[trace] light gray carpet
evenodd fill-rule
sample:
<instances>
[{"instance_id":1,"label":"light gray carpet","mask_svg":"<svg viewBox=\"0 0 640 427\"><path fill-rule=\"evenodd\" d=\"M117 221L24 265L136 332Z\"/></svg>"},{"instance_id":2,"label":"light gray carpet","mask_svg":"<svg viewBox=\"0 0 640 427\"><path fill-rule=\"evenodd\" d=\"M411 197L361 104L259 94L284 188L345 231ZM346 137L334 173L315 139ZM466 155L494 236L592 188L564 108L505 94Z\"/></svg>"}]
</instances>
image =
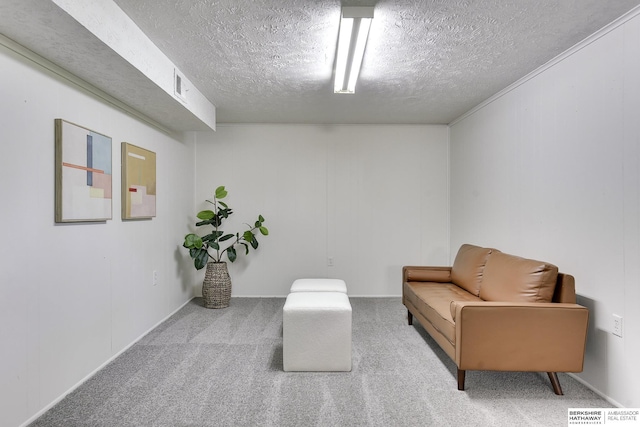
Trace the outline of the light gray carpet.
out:
<instances>
[{"instance_id":1,"label":"light gray carpet","mask_svg":"<svg viewBox=\"0 0 640 427\"><path fill-rule=\"evenodd\" d=\"M282 298L233 298L228 309L214 310L202 308L202 299L195 299L34 422L33 427L56 426L372 426L566 426L568 407L612 407L607 402L568 375L559 375L565 396L555 396L546 374L473 371L467 372L466 391L458 391L454 364L419 325L407 326L406 311L399 298L350 298L353 309L353 371L345 373L299 373L282 371Z\"/></svg>"}]
</instances>

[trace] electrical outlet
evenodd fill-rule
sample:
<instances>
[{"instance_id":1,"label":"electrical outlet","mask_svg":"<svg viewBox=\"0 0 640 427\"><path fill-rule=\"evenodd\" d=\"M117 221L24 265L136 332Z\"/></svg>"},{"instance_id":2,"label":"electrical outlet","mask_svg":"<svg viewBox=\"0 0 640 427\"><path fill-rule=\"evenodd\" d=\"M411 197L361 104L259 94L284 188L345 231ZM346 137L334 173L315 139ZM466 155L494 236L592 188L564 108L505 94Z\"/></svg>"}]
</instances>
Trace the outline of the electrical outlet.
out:
<instances>
[{"instance_id":1,"label":"electrical outlet","mask_svg":"<svg viewBox=\"0 0 640 427\"><path fill-rule=\"evenodd\" d=\"M615 314L613 314L613 334L619 337L622 337L622 325L623 319L622 317Z\"/></svg>"},{"instance_id":2,"label":"electrical outlet","mask_svg":"<svg viewBox=\"0 0 640 427\"><path fill-rule=\"evenodd\" d=\"M158 274L156 270L154 270L153 273L153 286L157 286L158 282Z\"/></svg>"},{"instance_id":3,"label":"electrical outlet","mask_svg":"<svg viewBox=\"0 0 640 427\"><path fill-rule=\"evenodd\" d=\"M328 257L327 264L327 265L331 267L334 266L334 258L332 257Z\"/></svg>"}]
</instances>

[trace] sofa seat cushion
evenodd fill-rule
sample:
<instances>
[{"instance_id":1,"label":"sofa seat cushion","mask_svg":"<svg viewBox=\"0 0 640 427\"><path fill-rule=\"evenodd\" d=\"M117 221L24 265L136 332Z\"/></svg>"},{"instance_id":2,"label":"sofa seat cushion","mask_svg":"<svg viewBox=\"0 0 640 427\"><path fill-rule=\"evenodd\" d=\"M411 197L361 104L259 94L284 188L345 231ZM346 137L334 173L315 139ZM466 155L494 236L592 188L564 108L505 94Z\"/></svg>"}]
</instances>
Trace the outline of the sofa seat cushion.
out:
<instances>
[{"instance_id":1,"label":"sofa seat cushion","mask_svg":"<svg viewBox=\"0 0 640 427\"><path fill-rule=\"evenodd\" d=\"M488 248L484 248L468 244L463 244L458 251L451 270L451 274L452 282L469 292L475 296L479 296L480 289L483 278L483 273L488 259L494 250Z\"/></svg>"},{"instance_id":2,"label":"sofa seat cushion","mask_svg":"<svg viewBox=\"0 0 640 427\"><path fill-rule=\"evenodd\" d=\"M420 312L451 344L455 346L455 324L452 317L450 309L451 301L482 301L479 297L474 296L452 283L420 282L407 282L404 286L410 288L405 290L404 294L411 304L417 308Z\"/></svg>"},{"instance_id":3,"label":"sofa seat cushion","mask_svg":"<svg viewBox=\"0 0 640 427\"><path fill-rule=\"evenodd\" d=\"M529 302L551 302L555 289L558 273L558 267L548 263L524 258L495 251L491 255L486 264L479 296L486 301Z\"/></svg>"}]
</instances>

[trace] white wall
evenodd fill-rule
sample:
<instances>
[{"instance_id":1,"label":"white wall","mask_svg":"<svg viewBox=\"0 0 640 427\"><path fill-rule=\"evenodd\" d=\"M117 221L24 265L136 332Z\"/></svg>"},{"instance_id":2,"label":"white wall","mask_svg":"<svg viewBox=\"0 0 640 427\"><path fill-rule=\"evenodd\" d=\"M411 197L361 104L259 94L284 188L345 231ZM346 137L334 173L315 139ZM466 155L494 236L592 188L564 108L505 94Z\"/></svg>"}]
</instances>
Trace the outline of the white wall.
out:
<instances>
[{"instance_id":1,"label":"white wall","mask_svg":"<svg viewBox=\"0 0 640 427\"><path fill-rule=\"evenodd\" d=\"M442 264L448 262L448 128L443 126L369 126L275 125L218 125L216 133L197 133L196 157L197 201L203 201L212 196L214 188L224 184L229 191L228 202L235 211L234 216L237 223L253 223L259 213L264 216L271 235L261 238L258 251L230 265L234 295L286 295L293 279L303 277L337 277L346 280L350 295L401 295L401 267L408 264ZM241 227L228 227L225 231L241 231ZM334 266L328 267L327 257L333 257ZM197 206L205 209L206 202Z\"/></svg>"},{"instance_id":2,"label":"white wall","mask_svg":"<svg viewBox=\"0 0 640 427\"><path fill-rule=\"evenodd\" d=\"M467 242L496 247L504 251L554 262L563 271L575 276L579 302L590 308L591 321L584 372L578 377L624 407L640 407L640 370L636 368L640 355L640 288L640 17L636 16L591 39L557 62L453 125L451 129L451 245L453 257L460 244ZM613 312L624 317L624 335L621 339L611 334Z\"/></svg>"},{"instance_id":3,"label":"white wall","mask_svg":"<svg viewBox=\"0 0 640 427\"><path fill-rule=\"evenodd\" d=\"M85 93L80 89L0 45L0 194L2 198L0 213L0 234L4 241L0 248L0 425L15 426L26 422L192 297L191 270L182 268L181 239L188 226L188 216L194 207L193 172L194 143L176 140L141 123ZM62 118L112 137L113 163L113 220L90 224L54 224L54 118ZM157 217L151 220L122 222L120 212L120 145L123 140L157 152ZM152 287L152 270L158 270L159 284Z\"/></svg>"}]
</instances>

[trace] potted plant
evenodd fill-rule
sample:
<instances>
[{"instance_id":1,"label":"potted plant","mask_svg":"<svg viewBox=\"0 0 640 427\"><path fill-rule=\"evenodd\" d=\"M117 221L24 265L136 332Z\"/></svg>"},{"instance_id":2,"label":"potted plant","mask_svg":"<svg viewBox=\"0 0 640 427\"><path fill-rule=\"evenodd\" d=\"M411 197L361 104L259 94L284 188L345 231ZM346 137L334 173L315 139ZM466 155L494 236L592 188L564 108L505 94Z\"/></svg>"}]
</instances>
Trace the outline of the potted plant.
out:
<instances>
[{"instance_id":1,"label":"potted plant","mask_svg":"<svg viewBox=\"0 0 640 427\"><path fill-rule=\"evenodd\" d=\"M213 229L202 237L191 232L185 236L183 246L189 250L189 254L194 261L194 265L197 270L207 267L203 284L202 292L206 308L221 308L228 307L231 294L231 283L226 262L222 260L225 254L230 263L237 259L237 246L243 247L247 256L251 248L256 249L260 246L256 237L257 232L265 236L269 234L268 230L263 224L265 220L261 214L253 225L247 224L248 229L241 233L225 233L221 228L224 220L234 213L227 204L221 201L228 195L224 185L215 189L213 200L205 200L212 205L212 209L200 211L196 217L201 220L194 225L199 226L209 226Z\"/></svg>"}]
</instances>

